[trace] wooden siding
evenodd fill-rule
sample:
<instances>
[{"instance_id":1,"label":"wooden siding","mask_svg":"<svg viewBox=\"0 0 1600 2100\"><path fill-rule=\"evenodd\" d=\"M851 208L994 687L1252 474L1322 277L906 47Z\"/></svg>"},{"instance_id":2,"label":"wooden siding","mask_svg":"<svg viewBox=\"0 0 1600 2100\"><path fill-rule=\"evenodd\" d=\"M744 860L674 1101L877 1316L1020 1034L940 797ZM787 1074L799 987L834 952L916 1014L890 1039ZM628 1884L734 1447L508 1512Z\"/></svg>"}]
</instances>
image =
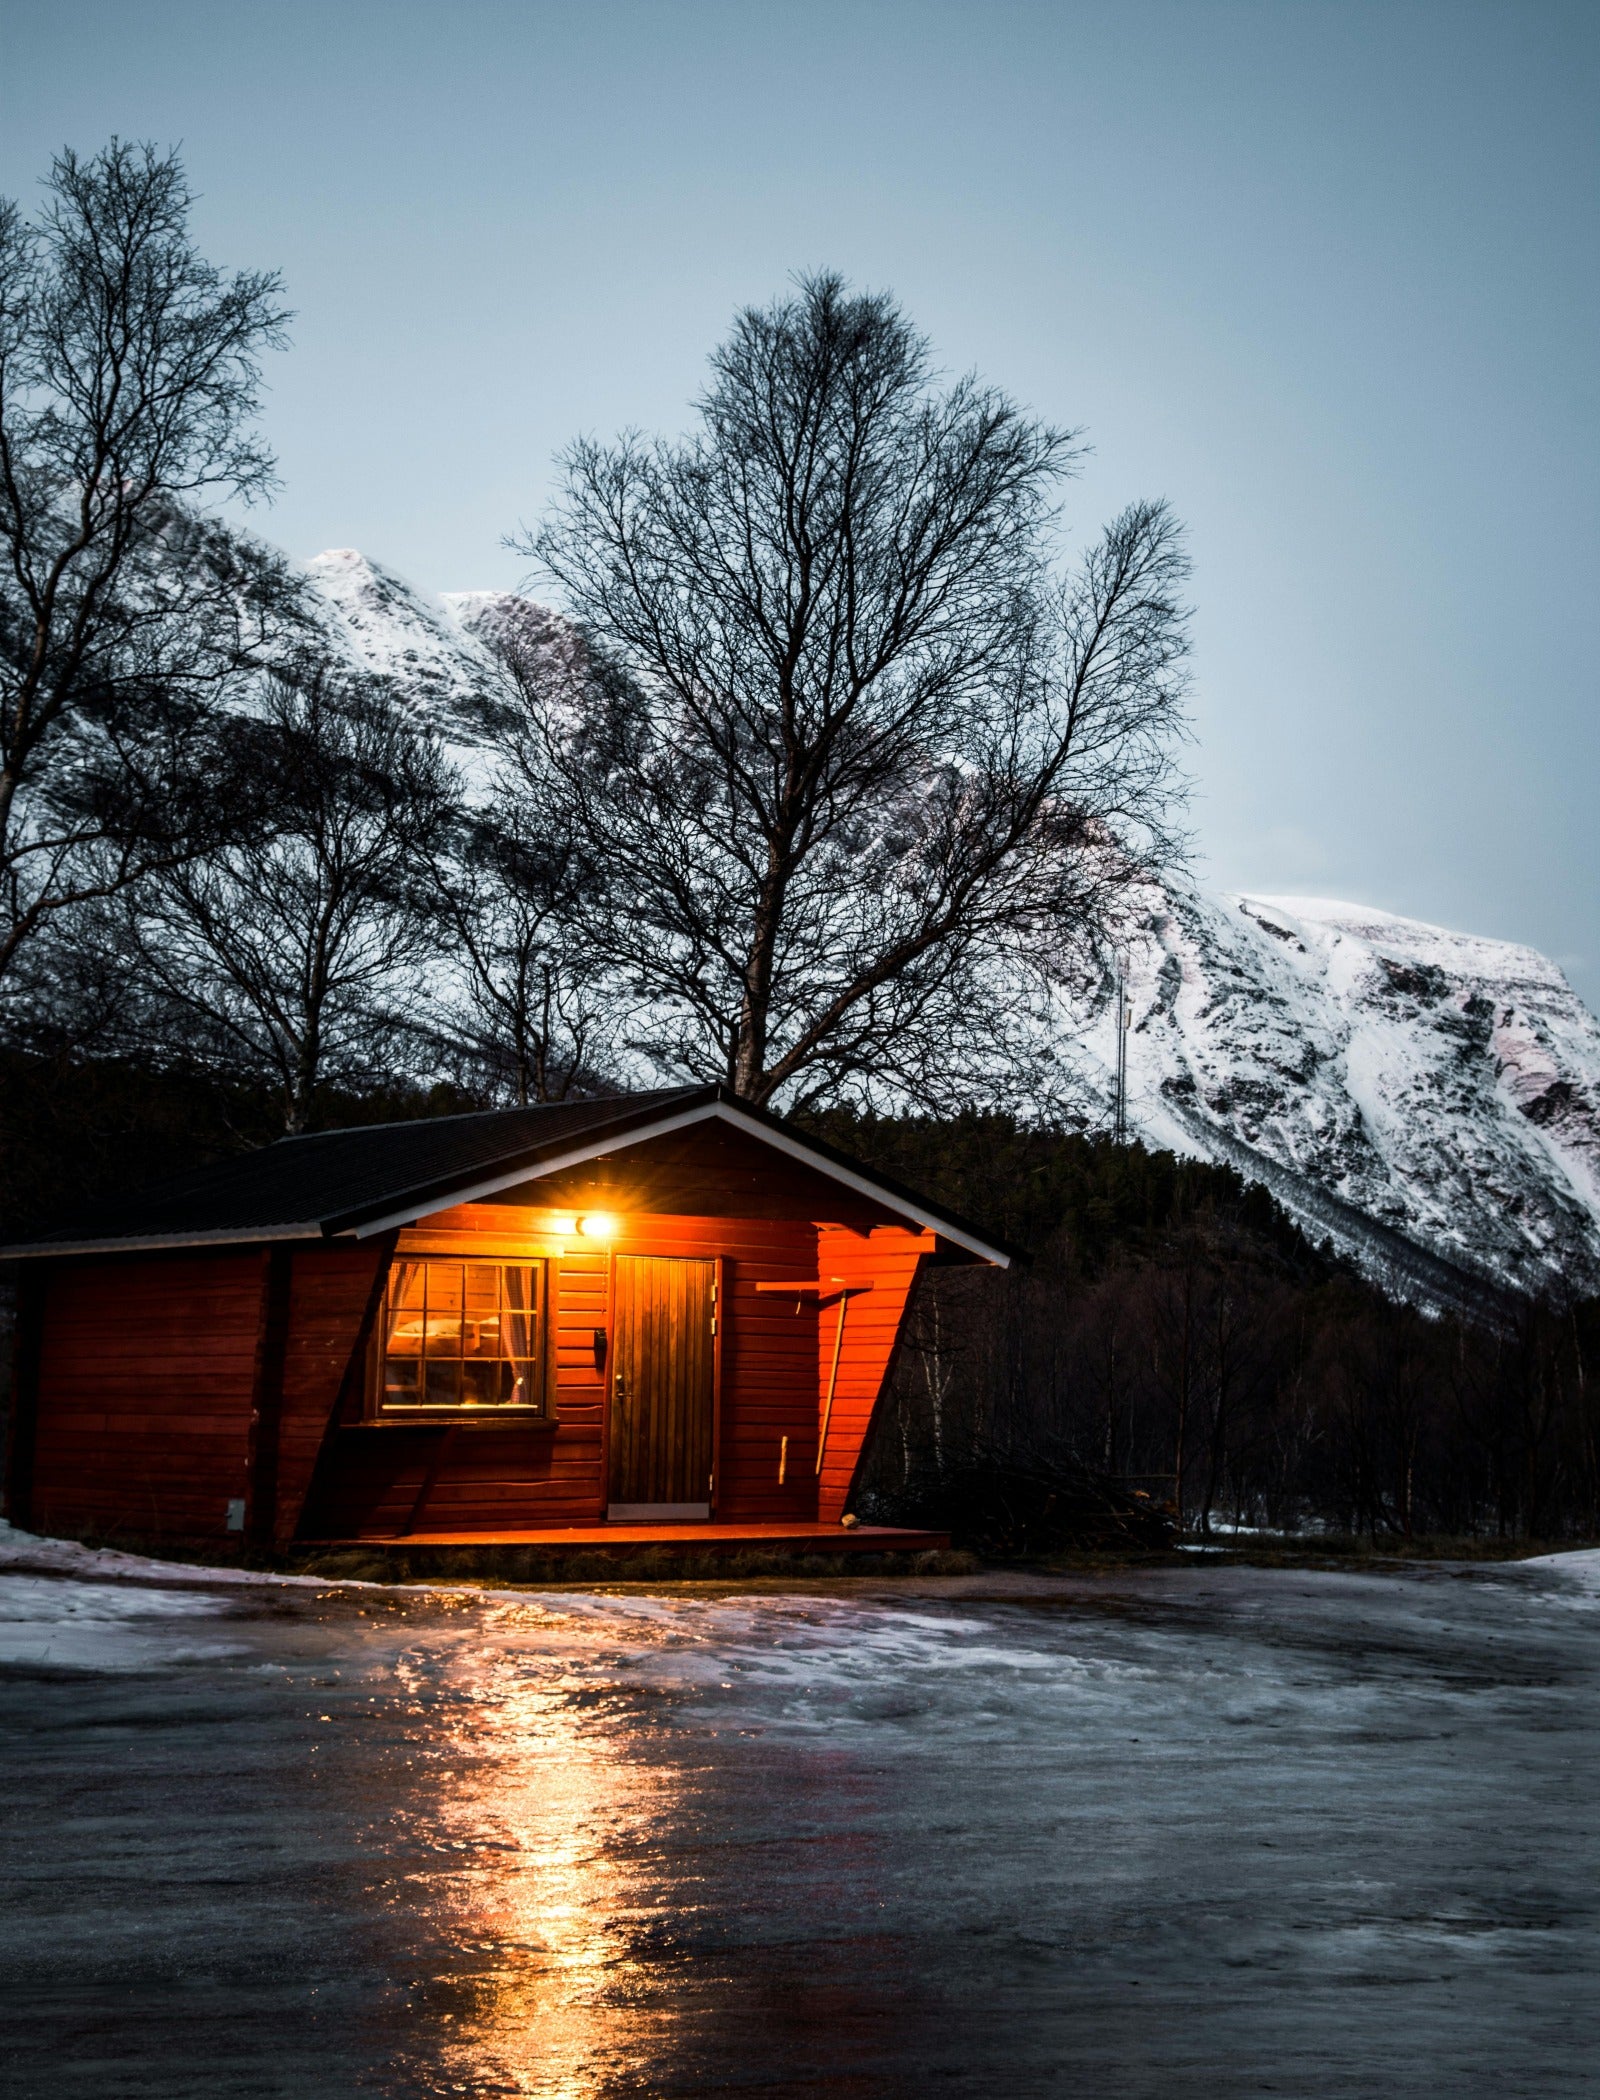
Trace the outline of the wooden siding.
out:
<instances>
[{"instance_id":1,"label":"wooden siding","mask_svg":"<svg viewBox=\"0 0 1600 2100\"><path fill-rule=\"evenodd\" d=\"M301 1529L302 1537L401 1536L415 1525L479 1534L532 1525L593 1521L603 1515L603 1373L593 1334L609 1330L608 1255L597 1251L550 1262L548 1298L555 1329L546 1339L546 1364L555 1382L556 1421L509 1424L466 1418L458 1424L361 1421L361 1408L351 1407L329 1445ZM509 1235L504 1208L490 1215L459 1206L428 1224L446 1223L453 1234L469 1234L480 1217L484 1239ZM429 1235L423 1230L403 1237L401 1253L425 1246ZM510 1250L517 1245L517 1227L509 1223Z\"/></svg>"},{"instance_id":2,"label":"wooden siding","mask_svg":"<svg viewBox=\"0 0 1600 2100\"><path fill-rule=\"evenodd\" d=\"M819 1316L818 1349L819 1392L825 1405L842 1303L845 1312L842 1343L820 1479L817 1512L821 1521L836 1521L845 1512L864 1444L901 1331L906 1304L919 1267L935 1249L934 1236L898 1227L880 1228L866 1236L828 1225L818 1234L818 1272L822 1289L860 1289L860 1294L823 1306Z\"/></svg>"},{"instance_id":3,"label":"wooden siding","mask_svg":"<svg viewBox=\"0 0 1600 2100\"><path fill-rule=\"evenodd\" d=\"M604 1249L553 1236L551 1210L497 1202L441 1210L401 1235L399 1252L470 1247L473 1236L499 1254L531 1244L566 1248L550 1265L554 1327L549 1343L557 1420L553 1426L504 1426L473 1420L452 1431L432 1425L344 1423L330 1448L302 1528L303 1537L399 1536L410 1528L478 1534L601 1521L607 1507L607 1386L612 1323L611 1278L613 1254L724 1259L724 1293L715 1514L726 1521L814 1520L816 1508L817 1318L814 1304L758 1296L755 1282L816 1277L816 1233L808 1221L626 1214L617 1238ZM790 1438L784 1483L778 1477L784 1436Z\"/></svg>"},{"instance_id":4,"label":"wooden siding","mask_svg":"<svg viewBox=\"0 0 1600 2100\"><path fill-rule=\"evenodd\" d=\"M46 1532L227 1540L227 1503L247 1499L252 1405L265 1273L264 1255L251 1250L53 1263L44 1281L31 1504L32 1522Z\"/></svg>"},{"instance_id":5,"label":"wooden siding","mask_svg":"<svg viewBox=\"0 0 1600 2100\"><path fill-rule=\"evenodd\" d=\"M290 1283L288 1329L284 1351L272 1533L279 1544L295 1537L318 1461L330 1428L376 1285L387 1263L388 1246L370 1244L353 1248L316 1248L295 1252Z\"/></svg>"},{"instance_id":6,"label":"wooden siding","mask_svg":"<svg viewBox=\"0 0 1600 2100\"><path fill-rule=\"evenodd\" d=\"M808 1229L793 1242L793 1257L787 1262L762 1257L746 1244L727 1267L720 1443L715 1516L726 1521L783 1523L816 1519L815 1457L817 1424L816 1348L817 1316L814 1294L759 1293L757 1283L809 1282L816 1277L816 1230Z\"/></svg>"}]
</instances>

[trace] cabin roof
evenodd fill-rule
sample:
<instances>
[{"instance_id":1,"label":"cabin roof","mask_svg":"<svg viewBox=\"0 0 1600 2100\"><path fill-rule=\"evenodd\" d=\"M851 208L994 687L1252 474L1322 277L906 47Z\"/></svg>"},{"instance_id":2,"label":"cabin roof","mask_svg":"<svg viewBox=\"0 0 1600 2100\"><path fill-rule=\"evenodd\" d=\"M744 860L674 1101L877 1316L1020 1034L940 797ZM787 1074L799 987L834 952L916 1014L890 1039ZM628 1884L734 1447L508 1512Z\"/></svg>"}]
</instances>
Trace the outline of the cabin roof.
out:
<instances>
[{"instance_id":1,"label":"cabin roof","mask_svg":"<svg viewBox=\"0 0 1600 2100\"><path fill-rule=\"evenodd\" d=\"M95 1207L32 1241L0 1249L3 1259L311 1238L364 1238L450 1205L481 1200L633 1144L710 1121L727 1124L988 1262L1008 1266L1016 1251L927 1199L714 1085L696 1085L589 1100L363 1126L295 1137L201 1167Z\"/></svg>"}]
</instances>

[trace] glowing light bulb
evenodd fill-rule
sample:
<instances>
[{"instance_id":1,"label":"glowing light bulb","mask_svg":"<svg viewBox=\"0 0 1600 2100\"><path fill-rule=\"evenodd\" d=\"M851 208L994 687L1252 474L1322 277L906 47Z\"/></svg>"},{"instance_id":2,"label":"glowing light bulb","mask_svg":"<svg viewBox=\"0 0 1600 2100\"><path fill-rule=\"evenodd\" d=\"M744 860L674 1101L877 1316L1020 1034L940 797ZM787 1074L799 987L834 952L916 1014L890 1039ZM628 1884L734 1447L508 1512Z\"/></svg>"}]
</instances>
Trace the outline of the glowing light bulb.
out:
<instances>
[{"instance_id":1,"label":"glowing light bulb","mask_svg":"<svg viewBox=\"0 0 1600 2100\"><path fill-rule=\"evenodd\" d=\"M618 1228L618 1221L612 1214L597 1212L580 1217L578 1221L578 1231L584 1237L599 1240L609 1239L614 1236Z\"/></svg>"}]
</instances>

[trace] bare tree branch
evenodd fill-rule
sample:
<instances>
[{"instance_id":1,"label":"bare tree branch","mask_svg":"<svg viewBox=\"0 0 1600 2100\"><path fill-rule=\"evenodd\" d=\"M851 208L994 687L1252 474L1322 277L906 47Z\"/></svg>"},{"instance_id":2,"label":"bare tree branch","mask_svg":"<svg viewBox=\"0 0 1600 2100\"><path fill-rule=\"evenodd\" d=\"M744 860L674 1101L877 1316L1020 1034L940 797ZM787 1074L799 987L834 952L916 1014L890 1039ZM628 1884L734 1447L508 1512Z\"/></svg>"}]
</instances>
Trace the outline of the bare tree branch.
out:
<instances>
[{"instance_id":1,"label":"bare tree branch","mask_svg":"<svg viewBox=\"0 0 1600 2100\"><path fill-rule=\"evenodd\" d=\"M177 864L144 883L128 902L127 921L163 1037L229 1070L265 1076L279 1088L287 1130L303 1130L314 1117L319 1087L362 1082L383 1073L382 1057L414 1024L415 982L435 955L437 934L429 869L452 820L456 784L435 746L375 680L342 679L318 669L273 687L253 742L260 783L259 819L206 856Z\"/></svg>"},{"instance_id":2,"label":"bare tree branch","mask_svg":"<svg viewBox=\"0 0 1600 2100\"><path fill-rule=\"evenodd\" d=\"M196 519L192 503L211 493L257 497L271 490L273 462L253 434L263 350L282 345L287 319L276 275L220 272L198 254L187 231L191 199L177 155L115 141L87 161L68 150L53 164L45 208L31 225L13 202L0 202L0 978L53 915L115 892L202 844L183 828L197 802L183 787L202 764L218 691L261 665L267 630L294 608L298 591L283 562Z\"/></svg>"},{"instance_id":3,"label":"bare tree branch","mask_svg":"<svg viewBox=\"0 0 1600 2100\"><path fill-rule=\"evenodd\" d=\"M1018 973L1048 965L1094 935L1136 869L1170 849L1186 640L1181 535L1164 505L1133 506L1064 580L1047 561L1054 499L1075 445L971 377L937 388L925 345L892 303L820 276L768 310L745 312L716 356L697 434L683 442L578 443L566 455L562 497L545 529L519 543L559 585L590 642L565 705L548 713L545 788L605 875L582 898L588 941L654 1022L641 1044L658 1066L722 1078L758 1102L907 1087L950 1094L1031 1054L1015 1013Z\"/></svg>"}]
</instances>

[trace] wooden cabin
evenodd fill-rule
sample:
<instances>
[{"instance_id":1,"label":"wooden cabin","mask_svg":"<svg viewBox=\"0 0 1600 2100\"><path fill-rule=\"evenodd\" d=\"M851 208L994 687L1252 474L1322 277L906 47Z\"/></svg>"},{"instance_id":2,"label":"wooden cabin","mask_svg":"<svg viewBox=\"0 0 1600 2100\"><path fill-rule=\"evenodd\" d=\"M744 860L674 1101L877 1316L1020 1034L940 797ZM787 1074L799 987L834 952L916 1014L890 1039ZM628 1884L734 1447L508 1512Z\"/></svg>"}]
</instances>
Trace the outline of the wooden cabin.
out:
<instances>
[{"instance_id":1,"label":"wooden cabin","mask_svg":"<svg viewBox=\"0 0 1600 2100\"><path fill-rule=\"evenodd\" d=\"M925 1263L1008 1263L1009 1251L931 1203L711 1085L310 1134L191 1172L19 1248L21 1283L6 1505L13 1524L51 1534L247 1545L265 1551L312 1539L442 1543L813 1540L852 1545L927 1542L851 1526L851 1492L917 1274Z\"/></svg>"}]
</instances>

